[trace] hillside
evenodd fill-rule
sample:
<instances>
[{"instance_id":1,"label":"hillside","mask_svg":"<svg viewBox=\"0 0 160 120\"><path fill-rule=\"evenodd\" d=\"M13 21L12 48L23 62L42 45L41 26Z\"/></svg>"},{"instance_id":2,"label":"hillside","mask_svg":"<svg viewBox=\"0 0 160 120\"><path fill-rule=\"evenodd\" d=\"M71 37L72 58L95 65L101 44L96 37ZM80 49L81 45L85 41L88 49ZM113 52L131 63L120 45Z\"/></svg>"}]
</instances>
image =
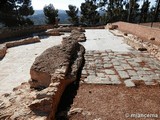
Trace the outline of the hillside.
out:
<instances>
[{"instance_id":1,"label":"hillside","mask_svg":"<svg viewBox=\"0 0 160 120\"><path fill-rule=\"evenodd\" d=\"M43 10L35 10L35 12L32 16L28 17L34 22L34 25L40 25L47 24L45 22L46 18L45 20L45 14L44 16ZM58 15L59 19L60 17L60 22L58 23L65 24L70 23L68 20L68 16L65 11L66 10L59 10Z\"/></svg>"}]
</instances>

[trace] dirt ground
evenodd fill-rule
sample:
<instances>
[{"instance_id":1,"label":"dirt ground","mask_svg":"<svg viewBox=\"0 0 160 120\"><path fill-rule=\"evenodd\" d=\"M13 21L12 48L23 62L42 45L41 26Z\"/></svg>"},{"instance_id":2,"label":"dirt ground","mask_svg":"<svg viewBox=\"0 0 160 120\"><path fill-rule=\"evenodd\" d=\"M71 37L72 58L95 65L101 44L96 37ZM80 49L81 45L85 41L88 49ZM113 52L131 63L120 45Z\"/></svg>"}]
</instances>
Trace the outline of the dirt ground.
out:
<instances>
[{"instance_id":1,"label":"dirt ground","mask_svg":"<svg viewBox=\"0 0 160 120\"><path fill-rule=\"evenodd\" d=\"M117 85L98 85L80 84L79 88L75 97L72 102L73 102L70 109L72 111L67 119L72 120L129 120L133 120L137 119L142 120L146 119L149 120L153 120L158 119L156 115L160 114L160 102L159 97L160 95L159 86L149 86L139 85L138 87L134 88L128 88L124 86L120 85L116 86ZM148 115L154 114L153 115L149 117L143 116L139 116L139 114Z\"/></svg>"},{"instance_id":2,"label":"dirt ground","mask_svg":"<svg viewBox=\"0 0 160 120\"><path fill-rule=\"evenodd\" d=\"M158 28L155 29L153 26L153 28L147 27L141 24L139 24L141 25L137 24L122 22L117 22L112 24L117 25L118 25L118 29L121 31L128 33L130 33L137 36L138 37L145 41L150 42L153 44L158 45L160 45L160 29L156 29ZM156 39L152 41L149 39L154 38ZM157 23L158 24L154 23L154 27L156 25L160 25ZM146 24L144 25L150 25L148 24L150 23Z\"/></svg>"}]
</instances>

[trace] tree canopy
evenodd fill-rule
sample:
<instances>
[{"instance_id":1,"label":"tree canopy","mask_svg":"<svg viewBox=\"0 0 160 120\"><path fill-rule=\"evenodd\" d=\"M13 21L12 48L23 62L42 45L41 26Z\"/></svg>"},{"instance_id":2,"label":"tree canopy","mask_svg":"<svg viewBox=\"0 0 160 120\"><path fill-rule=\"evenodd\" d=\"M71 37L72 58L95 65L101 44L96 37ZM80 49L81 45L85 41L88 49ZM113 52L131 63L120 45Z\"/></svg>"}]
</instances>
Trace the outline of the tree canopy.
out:
<instances>
[{"instance_id":1,"label":"tree canopy","mask_svg":"<svg viewBox=\"0 0 160 120\"><path fill-rule=\"evenodd\" d=\"M56 22L58 19L58 10L54 8L56 7L53 6L53 4L49 4L49 5L44 7L43 10L44 14L46 17L46 23L49 24L56 24Z\"/></svg>"},{"instance_id":2,"label":"tree canopy","mask_svg":"<svg viewBox=\"0 0 160 120\"><path fill-rule=\"evenodd\" d=\"M151 0L91 0L95 2L97 2L96 3L100 9L101 9L106 12L105 13L103 16L103 19L106 20L107 20L107 22L124 21L132 22L136 23L143 22L149 22L154 21L156 22L160 21L160 0L155 0L156 4L151 7L150 5L151 1L150 3ZM139 3L141 2L142 4Z\"/></svg>"},{"instance_id":3,"label":"tree canopy","mask_svg":"<svg viewBox=\"0 0 160 120\"><path fill-rule=\"evenodd\" d=\"M99 23L99 20L100 16L97 10L98 8L98 6L97 6L95 1L91 0L86 0L84 4L83 2L81 5L81 18L80 19L82 23L87 25L91 26L95 25Z\"/></svg>"},{"instance_id":4,"label":"tree canopy","mask_svg":"<svg viewBox=\"0 0 160 120\"><path fill-rule=\"evenodd\" d=\"M74 25L78 25L79 23L78 11L79 11L77 7L72 5L70 5L68 6L69 10L66 10L67 15L71 18L67 19Z\"/></svg>"},{"instance_id":5,"label":"tree canopy","mask_svg":"<svg viewBox=\"0 0 160 120\"><path fill-rule=\"evenodd\" d=\"M33 22L29 20L31 19L26 18L26 16L33 15L34 11L32 6L31 4L31 0L3 0L3 1L1 0L0 3L0 21L6 25L7 26L17 26L24 25L33 24Z\"/></svg>"},{"instance_id":6,"label":"tree canopy","mask_svg":"<svg viewBox=\"0 0 160 120\"><path fill-rule=\"evenodd\" d=\"M105 24L109 22L123 21L134 22L132 23L151 22L159 22L160 20L160 0L155 0L155 5L151 4L151 0L85 0L81 5L79 10L76 6L72 5L68 6L69 10L66 10L66 12L69 17L68 21L69 20L73 25L77 25L81 24L90 26L102 24ZM33 15L34 11L31 2L31 0L0 0L0 22L3 23L7 26L15 26L28 25L33 24L33 22L26 16ZM58 10L54 8L53 4L48 4L50 5L44 6L43 11L46 18L46 23L49 24L56 24L58 21ZM80 16L79 14L78 16L79 12L80 11Z\"/></svg>"}]
</instances>

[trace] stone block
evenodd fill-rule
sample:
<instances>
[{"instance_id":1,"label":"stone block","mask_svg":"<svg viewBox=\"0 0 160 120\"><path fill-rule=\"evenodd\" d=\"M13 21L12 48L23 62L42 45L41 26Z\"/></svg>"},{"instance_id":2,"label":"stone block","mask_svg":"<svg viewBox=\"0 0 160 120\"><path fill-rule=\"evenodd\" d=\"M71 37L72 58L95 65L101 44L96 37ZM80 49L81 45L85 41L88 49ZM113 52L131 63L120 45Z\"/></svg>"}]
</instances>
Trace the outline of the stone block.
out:
<instances>
[{"instance_id":1,"label":"stone block","mask_svg":"<svg viewBox=\"0 0 160 120\"><path fill-rule=\"evenodd\" d=\"M13 47L17 46L22 45L33 43L40 42L40 40L38 36L34 36L34 37L24 39L16 41L7 42L6 45L7 48Z\"/></svg>"},{"instance_id":2,"label":"stone block","mask_svg":"<svg viewBox=\"0 0 160 120\"><path fill-rule=\"evenodd\" d=\"M5 44L1 44L0 47L0 59L2 59L5 55L7 51L7 48Z\"/></svg>"},{"instance_id":3,"label":"stone block","mask_svg":"<svg viewBox=\"0 0 160 120\"><path fill-rule=\"evenodd\" d=\"M127 72L123 71L117 71L121 79L126 79L130 78Z\"/></svg>"},{"instance_id":4,"label":"stone block","mask_svg":"<svg viewBox=\"0 0 160 120\"><path fill-rule=\"evenodd\" d=\"M108 75L115 75L115 71L111 69L105 69L105 73Z\"/></svg>"},{"instance_id":5,"label":"stone block","mask_svg":"<svg viewBox=\"0 0 160 120\"><path fill-rule=\"evenodd\" d=\"M135 87L137 85L133 84L135 83L131 81L133 80L128 79L130 80L125 80L124 82L127 88L128 87Z\"/></svg>"}]
</instances>

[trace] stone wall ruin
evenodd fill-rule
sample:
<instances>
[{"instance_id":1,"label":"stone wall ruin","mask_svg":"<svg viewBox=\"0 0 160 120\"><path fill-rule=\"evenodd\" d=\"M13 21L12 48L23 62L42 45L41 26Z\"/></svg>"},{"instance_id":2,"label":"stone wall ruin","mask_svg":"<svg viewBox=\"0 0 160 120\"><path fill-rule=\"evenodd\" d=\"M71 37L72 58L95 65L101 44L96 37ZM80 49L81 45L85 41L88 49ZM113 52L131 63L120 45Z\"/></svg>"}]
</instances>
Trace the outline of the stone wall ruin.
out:
<instances>
[{"instance_id":1,"label":"stone wall ruin","mask_svg":"<svg viewBox=\"0 0 160 120\"><path fill-rule=\"evenodd\" d=\"M48 49L44 51L41 55L36 58L30 70L31 79L30 79L28 83L22 83L22 85L17 87L18 88L14 88L14 91L10 94L4 94L0 99L0 119L11 119L24 120L28 119L37 120L53 120L55 117L55 113L56 113L59 102L64 91L67 86L77 80L78 78L77 79L78 74L82 67L84 63L84 56L85 50L83 46L78 43L79 40L75 39L72 35L68 38L63 39L63 41L61 45L55 46ZM78 33L76 38L82 38L80 37L83 33L79 33L79 37L78 37Z\"/></svg>"},{"instance_id":2,"label":"stone wall ruin","mask_svg":"<svg viewBox=\"0 0 160 120\"><path fill-rule=\"evenodd\" d=\"M117 22L113 24L107 24L105 28L110 30L113 34L120 37L124 37L124 42L131 46L132 47L138 50L143 51L147 51L152 55L158 59L160 60L160 31L159 29L151 28L144 26L130 23L122 22ZM114 26L118 26L115 28L121 31L113 30L115 29Z\"/></svg>"}]
</instances>

